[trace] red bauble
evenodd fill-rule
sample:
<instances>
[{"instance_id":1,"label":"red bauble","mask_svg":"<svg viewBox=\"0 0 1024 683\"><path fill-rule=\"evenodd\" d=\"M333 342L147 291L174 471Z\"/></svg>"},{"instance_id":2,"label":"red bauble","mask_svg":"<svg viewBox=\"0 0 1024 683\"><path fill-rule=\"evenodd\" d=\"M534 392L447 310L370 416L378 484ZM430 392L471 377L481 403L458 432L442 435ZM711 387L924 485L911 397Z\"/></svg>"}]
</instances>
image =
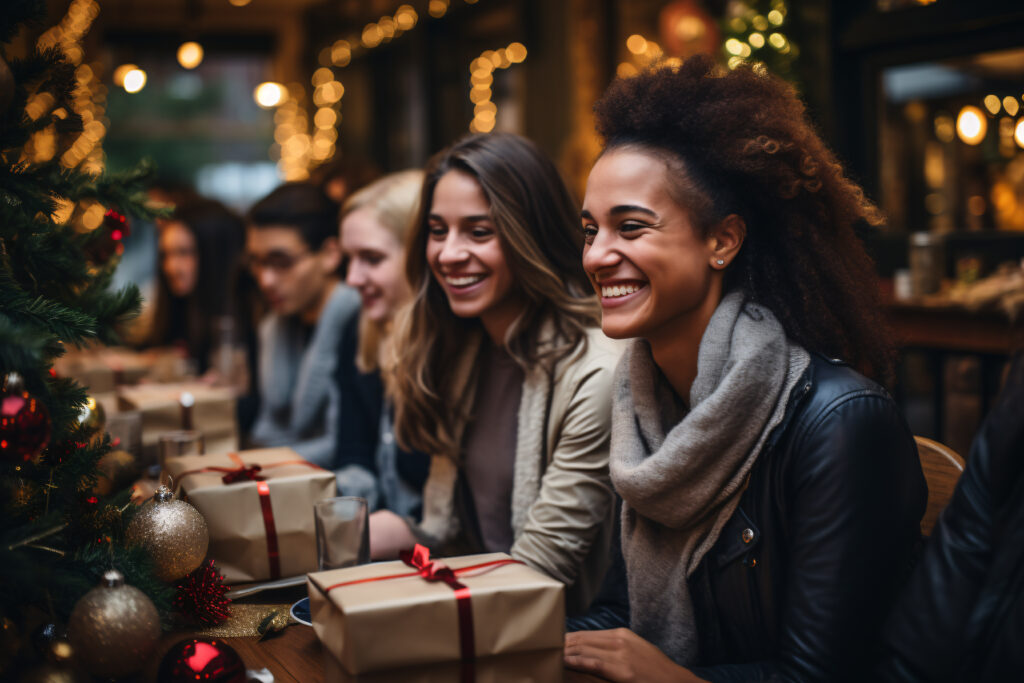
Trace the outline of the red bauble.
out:
<instances>
[{"instance_id":1,"label":"red bauble","mask_svg":"<svg viewBox=\"0 0 1024 683\"><path fill-rule=\"evenodd\" d=\"M124 215L114 210L109 210L105 213L102 225L97 229L97 233L90 242L87 251L87 256L93 263L100 264L106 263L115 253L122 254L124 249L123 240L129 236L131 231L129 223Z\"/></svg>"},{"instance_id":2,"label":"red bauble","mask_svg":"<svg viewBox=\"0 0 1024 683\"><path fill-rule=\"evenodd\" d=\"M20 376L16 373L10 373L4 378L0 394L0 458L14 462L27 462L37 456L48 443L50 436L50 417L45 406L25 390Z\"/></svg>"},{"instance_id":3,"label":"red bauble","mask_svg":"<svg viewBox=\"0 0 1024 683\"><path fill-rule=\"evenodd\" d=\"M172 646L161 662L157 678L158 683L193 683L198 680L207 683L245 683L246 677L245 665L236 651L222 640L206 638L187 638Z\"/></svg>"}]
</instances>

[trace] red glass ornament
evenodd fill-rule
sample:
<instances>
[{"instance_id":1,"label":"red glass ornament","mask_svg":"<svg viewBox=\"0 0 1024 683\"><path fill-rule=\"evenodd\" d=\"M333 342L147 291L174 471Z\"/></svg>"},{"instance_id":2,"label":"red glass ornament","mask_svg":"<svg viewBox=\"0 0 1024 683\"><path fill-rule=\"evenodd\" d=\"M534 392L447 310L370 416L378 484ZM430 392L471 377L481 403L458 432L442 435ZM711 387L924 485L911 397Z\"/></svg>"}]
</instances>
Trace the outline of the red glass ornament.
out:
<instances>
[{"instance_id":1,"label":"red glass ornament","mask_svg":"<svg viewBox=\"0 0 1024 683\"><path fill-rule=\"evenodd\" d=\"M46 407L24 389L20 376L16 373L10 373L4 378L0 394L0 458L12 462L27 462L36 457L48 443L50 436L50 418Z\"/></svg>"},{"instance_id":2,"label":"red glass ornament","mask_svg":"<svg viewBox=\"0 0 1024 683\"><path fill-rule=\"evenodd\" d=\"M102 225L97 229L98 233L90 243L87 249L87 256L93 263L104 264L116 253L121 254L124 249L123 240L131 234L130 226L125 216L112 209L105 213Z\"/></svg>"},{"instance_id":3,"label":"red glass ornament","mask_svg":"<svg viewBox=\"0 0 1024 683\"><path fill-rule=\"evenodd\" d=\"M236 651L222 640L206 638L188 638L173 645L161 661L157 678L157 683L189 683L197 681L208 683L245 683L246 671L244 663Z\"/></svg>"}]
</instances>

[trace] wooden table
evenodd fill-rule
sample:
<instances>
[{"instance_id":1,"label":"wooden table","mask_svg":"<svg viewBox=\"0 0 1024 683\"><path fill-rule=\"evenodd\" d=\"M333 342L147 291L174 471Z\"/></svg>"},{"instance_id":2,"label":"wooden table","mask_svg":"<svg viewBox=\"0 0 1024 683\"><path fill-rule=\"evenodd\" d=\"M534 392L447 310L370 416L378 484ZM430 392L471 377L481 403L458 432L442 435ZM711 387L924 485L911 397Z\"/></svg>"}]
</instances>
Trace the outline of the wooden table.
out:
<instances>
[{"instance_id":1,"label":"wooden table","mask_svg":"<svg viewBox=\"0 0 1024 683\"><path fill-rule=\"evenodd\" d=\"M230 638L224 639L240 654L248 669L268 668L273 674L277 683L320 683L328 680L325 674L325 661L326 653L316 637L312 628L301 625L292 625L280 634L264 641L259 641L255 638ZM597 677L565 669L563 683L596 683L604 680ZM536 683L547 683L541 680Z\"/></svg>"},{"instance_id":2,"label":"wooden table","mask_svg":"<svg viewBox=\"0 0 1024 683\"><path fill-rule=\"evenodd\" d=\"M931 411L935 432L927 435L946 442L945 424L946 414L945 360L950 356L969 355L978 357L980 366L980 410L983 417L988 411L990 397L996 392L999 372L1012 352L1024 344L1024 322L1012 319L1004 312L992 309L972 310L938 295L910 301L897 301L883 288L882 294L888 321L901 353L914 352L924 355L934 385ZM902 388L898 383L896 392L898 401L903 402Z\"/></svg>"}]
</instances>

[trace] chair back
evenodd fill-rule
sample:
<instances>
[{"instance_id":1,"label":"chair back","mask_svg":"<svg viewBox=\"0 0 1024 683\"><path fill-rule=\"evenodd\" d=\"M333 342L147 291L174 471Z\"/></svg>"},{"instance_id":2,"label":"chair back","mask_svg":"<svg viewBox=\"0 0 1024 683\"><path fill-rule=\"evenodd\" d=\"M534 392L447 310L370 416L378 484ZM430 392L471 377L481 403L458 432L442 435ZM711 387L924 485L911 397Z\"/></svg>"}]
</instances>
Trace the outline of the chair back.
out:
<instances>
[{"instance_id":1,"label":"chair back","mask_svg":"<svg viewBox=\"0 0 1024 683\"><path fill-rule=\"evenodd\" d=\"M922 469L926 480L928 491L926 510L921 521L921 532L929 536L941 512L951 498L957 482L964 469L964 459L954 451L941 443L924 437L914 436Z\"/></svg>"}]
</instances>

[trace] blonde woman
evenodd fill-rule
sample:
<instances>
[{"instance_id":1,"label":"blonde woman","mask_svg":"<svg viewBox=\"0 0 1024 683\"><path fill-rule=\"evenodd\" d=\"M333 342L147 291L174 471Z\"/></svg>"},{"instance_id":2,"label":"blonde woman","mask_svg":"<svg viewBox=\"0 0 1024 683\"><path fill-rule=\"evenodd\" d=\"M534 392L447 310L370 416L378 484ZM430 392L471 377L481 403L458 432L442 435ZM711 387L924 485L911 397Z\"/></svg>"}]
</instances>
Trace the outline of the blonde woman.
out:
<instances>
[{"instance_id":1,"label":"blonde woman","mask_svg":"<svg viewBox=\"0 0 1024 683\"><path fill-rule=\"evenodd\" d=\"M410 290L405 278L405 260L404 239L417 210L424 173L417 169L387 175L353 194L343 205L340 220L340 244L347 263L346 283L360 293L361 307L356 324L347 326L342 335L338 380L341 396L341 408L336 461L344 464L353 474L350 480L362 479L363 486L352 485L347 492L367 496L372 508L386 508L404 516L419 518L423 484L427 476L428 460L423 454L404 451L396 447L391 424L391 410L385 399L380 374L381 359L387 355L392 319L396 309L410 298Z\"/></svg>"},{"instance_id":2,"label":"blonde woman","mask_svg":"<svg viewBox=\"0 0 1024 683\"><path fill-rule=\"evenodd\" d=\"M401 444L432 454L430 474L424 492L424 515L420 525L382 511L371 517L371 551L376 558L390 557L419 539L440 554L503 550L568 585L567 609L574 614L586 609L605 571L613 516L613 496L607 472L612 374L619 350L598 329L598 310L579 261L581 237L576 225L577 208L553 164L531 142L510 133L468 136L437 155L428 165L419 214L410 234L406 273L414 291L412 304L403 314L395 333L396 366L391 376L395 404L396 432Z\"/></svg>"}]
</instances>

